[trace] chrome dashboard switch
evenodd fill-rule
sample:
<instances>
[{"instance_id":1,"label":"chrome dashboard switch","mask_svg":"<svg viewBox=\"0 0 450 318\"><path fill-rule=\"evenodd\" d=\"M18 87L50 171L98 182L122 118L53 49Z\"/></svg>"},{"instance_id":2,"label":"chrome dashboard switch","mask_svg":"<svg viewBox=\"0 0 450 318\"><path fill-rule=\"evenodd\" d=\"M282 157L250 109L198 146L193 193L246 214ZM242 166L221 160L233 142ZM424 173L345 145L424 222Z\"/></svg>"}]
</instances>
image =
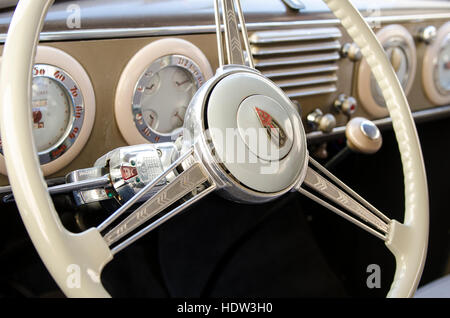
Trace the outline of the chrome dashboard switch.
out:
<instances>
[{"instance_id":1,"label":"chrome dashboard switch","mask_svg":"<svg viewBox=\"0 0 450 318\"><path fill-rule=\"evenodd\" d=\"M324 114L321 110L317 108L317 109L310 113L307 117L307 121L310 127L314 130L319 130L325 133L330 133L336 126L336 121L335 116L329 113L328 114Z\"/></svg>"},{"instance_id":2,"label":"chrome dashboard switch","mask_svg":"<svg viewBox=\"0 0 450 318\"><path fill-rule=\"evenodd\" d=\"M342 113L348 116L352 115L356 112L357 108L357 102L355 98L351 96L348 96L344 94L340 94L336 100L335 99L334 105L333 105L337 112Z\"/></svg>"},{"instance_id":3,"label":"chrome dashboard switch","mask_svg":"<svg viewBox=\"0 0 450 318\"><path fill-rule=\"evenodd\" d=\"M178 151L176 143L162 143L158 144L147 144L118 148L104 155L96 161L93 168L83 169L72 172L66 178L67 184L96 179L101 178L109 178L108 184L94 189L85 189L73 191L76 204L80 205L112 199L122 204L130 199L146 185L152 181L162 173L173 161L177 159ZM142 200L145 201L169 181L175 177L174 172L162 180L154 187L153 191L148 193Z\"/></svg>"}]
</instances>

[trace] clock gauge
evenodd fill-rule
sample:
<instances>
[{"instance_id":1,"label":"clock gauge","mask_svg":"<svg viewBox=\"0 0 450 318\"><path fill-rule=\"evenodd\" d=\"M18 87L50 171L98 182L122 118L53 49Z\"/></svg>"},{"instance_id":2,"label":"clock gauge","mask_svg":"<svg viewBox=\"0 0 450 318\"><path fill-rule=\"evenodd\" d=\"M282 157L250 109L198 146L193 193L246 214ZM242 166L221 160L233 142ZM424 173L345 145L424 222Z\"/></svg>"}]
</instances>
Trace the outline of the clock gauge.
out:
<instances>
[{"instance_id":1,"label":"clock gauge","mask_svg":"<svg viewBox=\"0 0 450 318\"><path fill-rule=\"evenodd\" d=\"M127 64L122 74L116 91L115 108L116 121L123 136L130 145L136 144L166 142L176 140L182 133L186 110L192 98L200 87L214 74L208 60L201 50L193 44L182 39L170 38L155 41L140 49Z\"/></svg>"}]
</instances>

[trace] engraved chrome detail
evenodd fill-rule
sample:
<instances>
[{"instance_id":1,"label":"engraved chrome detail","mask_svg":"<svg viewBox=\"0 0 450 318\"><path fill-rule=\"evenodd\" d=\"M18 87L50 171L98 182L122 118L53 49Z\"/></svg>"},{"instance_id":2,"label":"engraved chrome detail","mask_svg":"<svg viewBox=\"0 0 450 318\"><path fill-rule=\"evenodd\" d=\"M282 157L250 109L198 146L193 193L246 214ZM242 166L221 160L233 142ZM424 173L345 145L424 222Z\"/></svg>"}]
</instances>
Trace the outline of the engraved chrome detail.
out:
<instances>
[{"instance_id":1,"label":"engraved chrome detail","mask_svg":"<svg viewBox=\"0 0 450 318\"><path fill-rule=\"evenodd\" d=\"M136 210L116 227L107 233L104 237L109 246L111 245L130 233L173 204L194 190L208 180L208 176L200 164L196 163L178 176L171 182L152 197Z\"/></svg>"},{"instance_id":2,"label":"engraved chrome detail","mask_svg":"<svg viewBox=\"0 0 450 318\"><path fill-rule=\"evenodd\" d=\"M303 184L298 185L296 189L304 195L351 222L377 237L383 240L387 240L387 234L389 233L391 220L365 200L354 191L314 160L311 157L309 160L310 166L307 171ZM347 213L310 192L306 188L310 189L321 196L351 213L358 218L352 217ZM314 167L317 171L312 169ZM322 173L325 177L321 176Z\"/></svg>"}]
</instances>

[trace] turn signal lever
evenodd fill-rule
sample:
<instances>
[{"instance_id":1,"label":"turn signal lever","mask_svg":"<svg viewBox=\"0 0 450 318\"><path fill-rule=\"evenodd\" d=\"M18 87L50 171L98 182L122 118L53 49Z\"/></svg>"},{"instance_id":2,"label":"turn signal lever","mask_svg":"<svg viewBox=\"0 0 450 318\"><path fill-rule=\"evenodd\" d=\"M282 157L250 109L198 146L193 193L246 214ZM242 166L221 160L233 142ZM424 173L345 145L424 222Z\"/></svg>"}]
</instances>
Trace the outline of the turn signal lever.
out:
<instances>
[{"instance_id":1,"label":"turn signal lever","mask_svg":"<svg viewBox=\"0 0 450 318\"><path fill-rule=\"evenodd\" d=\"M349 154L353 152L367 154L373 154L379 151L382 145L382 136L377 126L371 121L361 117L355 117L347 123L345 134L347 139L347 143L346 147L330 160L325 166L329 170L344 160Z\"/></svg>"}]
</instances>

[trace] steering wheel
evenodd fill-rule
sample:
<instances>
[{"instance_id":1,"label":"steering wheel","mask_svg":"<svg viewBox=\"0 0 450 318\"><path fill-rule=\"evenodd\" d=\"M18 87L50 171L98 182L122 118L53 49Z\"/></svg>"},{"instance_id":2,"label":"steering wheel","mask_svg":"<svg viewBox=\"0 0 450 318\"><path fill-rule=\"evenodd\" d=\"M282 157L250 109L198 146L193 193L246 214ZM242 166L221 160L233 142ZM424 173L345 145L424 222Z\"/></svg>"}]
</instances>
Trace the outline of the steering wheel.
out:
<instances>
[{"instance_id":1,"label":"steering wheel","mask_svg":"<svg viewBox=\"0 0 450 318\"><path fill-rule=\"evenodd\" d=\"M229 64L219 68L215 76L200 88L191 103L186 114L184 139L179 156L167 170L143 189L137 196L152 188L170 173L175 173L176 177L134 212L114 226L137 197L129 201L100 225L79 234L70 233L62 225L49 194L41 171L33 138L30 118L31 76L34 56L43 22L52 0L20 0L12 20L3 54L0 88L1 104L1 133L9 178L20 213L29 234L41 258L54 279L65 294L71 297L109 297L108 292L102 287L100 276L103 268L115 254L212 191L217 191L225 197L238 202L264 202L275 199L290 191L298 191L383 240L396 259L396 272L388 297L409 297L413 295L421 277L427 249L429 216L427 182L419 139L405 95L380 43L355 7L347 0L325 0L363 53L381 89L392 120L401 156L405 188L405 215L403 223L388 218L308 156L306 136L301 119L288 97L274 84L254 69L250 58L250 67L246 66L240 42L235 40L238 29L236 6L247 51L248 39L240 3L227 0L222 1L222 12L233 13L230 18L225 13L226 48ZM230 148L220 139L232 127L237 133L237 145ZM250 128L264 132L255 138L265 147L255 147L246 133ZM229 160L228 155L239 148L249 161ZM143 224L163 211L168 212L147 226ZM215 1L216 23L219 19L218 1ZM79 281L74 284L73 277L77 272ZM262 150L267 147L275 150L269 153ZM224 57L220 51L219 58L222 65ZM220 36L219 47L223 45Z\"/></svg>"}]
</instances>

